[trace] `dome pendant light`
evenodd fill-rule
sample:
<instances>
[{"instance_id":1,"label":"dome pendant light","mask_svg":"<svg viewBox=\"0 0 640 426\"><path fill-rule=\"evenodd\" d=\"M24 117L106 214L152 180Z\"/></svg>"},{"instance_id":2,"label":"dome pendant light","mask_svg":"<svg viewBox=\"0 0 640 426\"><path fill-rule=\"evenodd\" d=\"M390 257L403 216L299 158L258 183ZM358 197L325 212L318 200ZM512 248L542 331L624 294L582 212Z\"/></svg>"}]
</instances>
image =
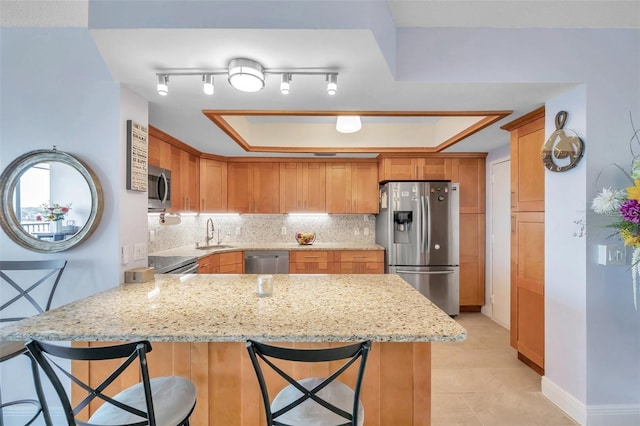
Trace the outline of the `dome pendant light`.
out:
<instances>
[{"instance_id":1,"label":"dome pendant light","mask_svg":"<svg viewBox=\"0 0 640 426\"><path fill-rule=\"evenodd\" d=\"M354 133L360 130L362 126L360 116L338 116L336 122L336 130L341 133Z\"/></svg>"},{"instance_id":2,"label":"dome pendant light","mask_svg":"<svg viewBox=\"0 0 640 426\"><path fill-rule=\"evenodd\" d=\"M237 58L230 61L228 67L228 80L231 85L238 90L245 92L256 92L263 89L265 76L263 66L257 62L249 59L241 58Z\"/></svg>"}]
</instances>

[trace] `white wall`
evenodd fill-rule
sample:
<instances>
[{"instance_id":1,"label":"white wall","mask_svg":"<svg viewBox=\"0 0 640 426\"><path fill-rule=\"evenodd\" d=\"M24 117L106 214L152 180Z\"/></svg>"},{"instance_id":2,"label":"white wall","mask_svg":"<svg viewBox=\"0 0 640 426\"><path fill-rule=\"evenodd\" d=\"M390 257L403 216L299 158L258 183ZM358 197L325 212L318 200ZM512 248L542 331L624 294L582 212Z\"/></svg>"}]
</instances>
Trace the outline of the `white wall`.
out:
<instances>
[{"instance_id":1,"label":"white wall","mask_svg":"<svg viewBox=\"0 0 640 426\"><path fill-rule=\"evenodd\" d=\"M95 233L84 244L65 252L50 254L39 254L22 248L11 241L4 232L0 233L0 260L67 259L69 263L62 277L52 305L57 306L95 293L119 284L118 249L120 212L117 206L121 149L120 141L119 88L112 80L87 30L73 29L1 28L0 33L0 100L0 169L4 169L17 156L34 149L50 149L53 145L84 160L96 173L103 186L105 204L103 217ZM3 401L8 401L25 394L32 395L29 369L21 359L2 364L1 377Z\"/></svg>"}]
</instances>

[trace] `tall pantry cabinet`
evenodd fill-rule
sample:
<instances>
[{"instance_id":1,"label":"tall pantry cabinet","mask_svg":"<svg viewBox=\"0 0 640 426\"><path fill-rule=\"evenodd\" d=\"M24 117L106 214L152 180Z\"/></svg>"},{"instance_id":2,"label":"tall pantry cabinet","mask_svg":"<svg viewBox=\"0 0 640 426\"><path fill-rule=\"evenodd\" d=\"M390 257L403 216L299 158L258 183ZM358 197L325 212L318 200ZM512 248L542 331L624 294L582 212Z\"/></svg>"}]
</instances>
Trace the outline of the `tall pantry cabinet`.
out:
<instances>
[{"instance_id":1,"label":"tall pantry cabinet","mask_svg":"<svg viewBox=\"0 0 640 426\"><path fill-rule=\"evenodd\" d=\"M517 350L519 358L541 374L544 373L544 198L545 169L540 155L545 136L544 129L544 106L502 127L511 133L511 331L510 338L511 346Z\"/></svg>"}]
</instances>

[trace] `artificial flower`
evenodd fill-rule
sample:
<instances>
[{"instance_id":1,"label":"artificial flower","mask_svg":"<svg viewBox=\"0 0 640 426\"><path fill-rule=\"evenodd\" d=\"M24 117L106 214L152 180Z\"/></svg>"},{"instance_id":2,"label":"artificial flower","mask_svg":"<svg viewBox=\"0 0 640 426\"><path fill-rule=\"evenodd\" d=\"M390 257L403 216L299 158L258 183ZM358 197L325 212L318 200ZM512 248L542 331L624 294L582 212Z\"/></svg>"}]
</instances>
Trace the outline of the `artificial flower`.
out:
<instances>
[{"instance_id":1,"label":"artificial flower","mask_svg":"<svg viewBox=\"0 0 640 426\"><path fill-rule=\"evenodd\" d=\"M637 180L634 181L634 186L629 187L628 186L626 190L627 194L627 198L640 201L640 180L635 179Z\"/></svg>"},{"instance_id":2,"label":"artificial flower","mask_svg":"<svg viewBox=\"0 0 640 426\"><path fill-rule=\"evenodd\" d=\"M71 204L69 204L62 206L56 203L50 203L48 204L46 203L41 206L43 210L42 214L36 215L36 221L43 221L41 220L50 221L59 221L63 220L65 216L71 209Z\"/></svg>"},{"instance_id":3,"label":"artificial flower","mask_svg":"<svg viewBox=\"0 0 640 426\"><path fill-rule=\"evenodd\" d=\"M603 188L599 194L592 200L592 210L597 213L603 215L609 215L617 213L622 203L626 196L625 191L611 188Z\"/></svg>"}]
</instances>

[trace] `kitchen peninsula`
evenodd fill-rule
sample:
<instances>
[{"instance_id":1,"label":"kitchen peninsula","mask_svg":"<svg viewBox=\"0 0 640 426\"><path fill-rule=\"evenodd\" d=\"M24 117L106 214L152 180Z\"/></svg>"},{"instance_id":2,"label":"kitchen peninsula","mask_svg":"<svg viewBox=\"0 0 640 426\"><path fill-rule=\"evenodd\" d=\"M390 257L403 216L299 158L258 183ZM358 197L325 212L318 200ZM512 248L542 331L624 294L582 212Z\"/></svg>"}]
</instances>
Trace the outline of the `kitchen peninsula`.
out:
<instances>
[{"instance_id":1,"label":"kitchen peninsula","mask_svg":"<svg viewBox=\"0 0 640 426\"><path fill-rule=\"evenodd\" d=\"M69 304L4 328L0 332L3 339L16 340L35 339L86 342L149 339L153 344L153 352L149 355L151 375L179 374L190 378L197 386L198 402L192 418L193 425L263 425L259 389L244 346L246 339L287 343L297 347L324 346L369 339L374 342L365 377L362 397L367 425L430 425L430 342L460 341L466 338L467 331L399 277L391 275L274 275L274 296L259 299L256 294L256 275L156 275L155 280L142 284L123 285ZM305 374L322 375L328 366L314 365Z\"/></svg>"}]
</instances>

